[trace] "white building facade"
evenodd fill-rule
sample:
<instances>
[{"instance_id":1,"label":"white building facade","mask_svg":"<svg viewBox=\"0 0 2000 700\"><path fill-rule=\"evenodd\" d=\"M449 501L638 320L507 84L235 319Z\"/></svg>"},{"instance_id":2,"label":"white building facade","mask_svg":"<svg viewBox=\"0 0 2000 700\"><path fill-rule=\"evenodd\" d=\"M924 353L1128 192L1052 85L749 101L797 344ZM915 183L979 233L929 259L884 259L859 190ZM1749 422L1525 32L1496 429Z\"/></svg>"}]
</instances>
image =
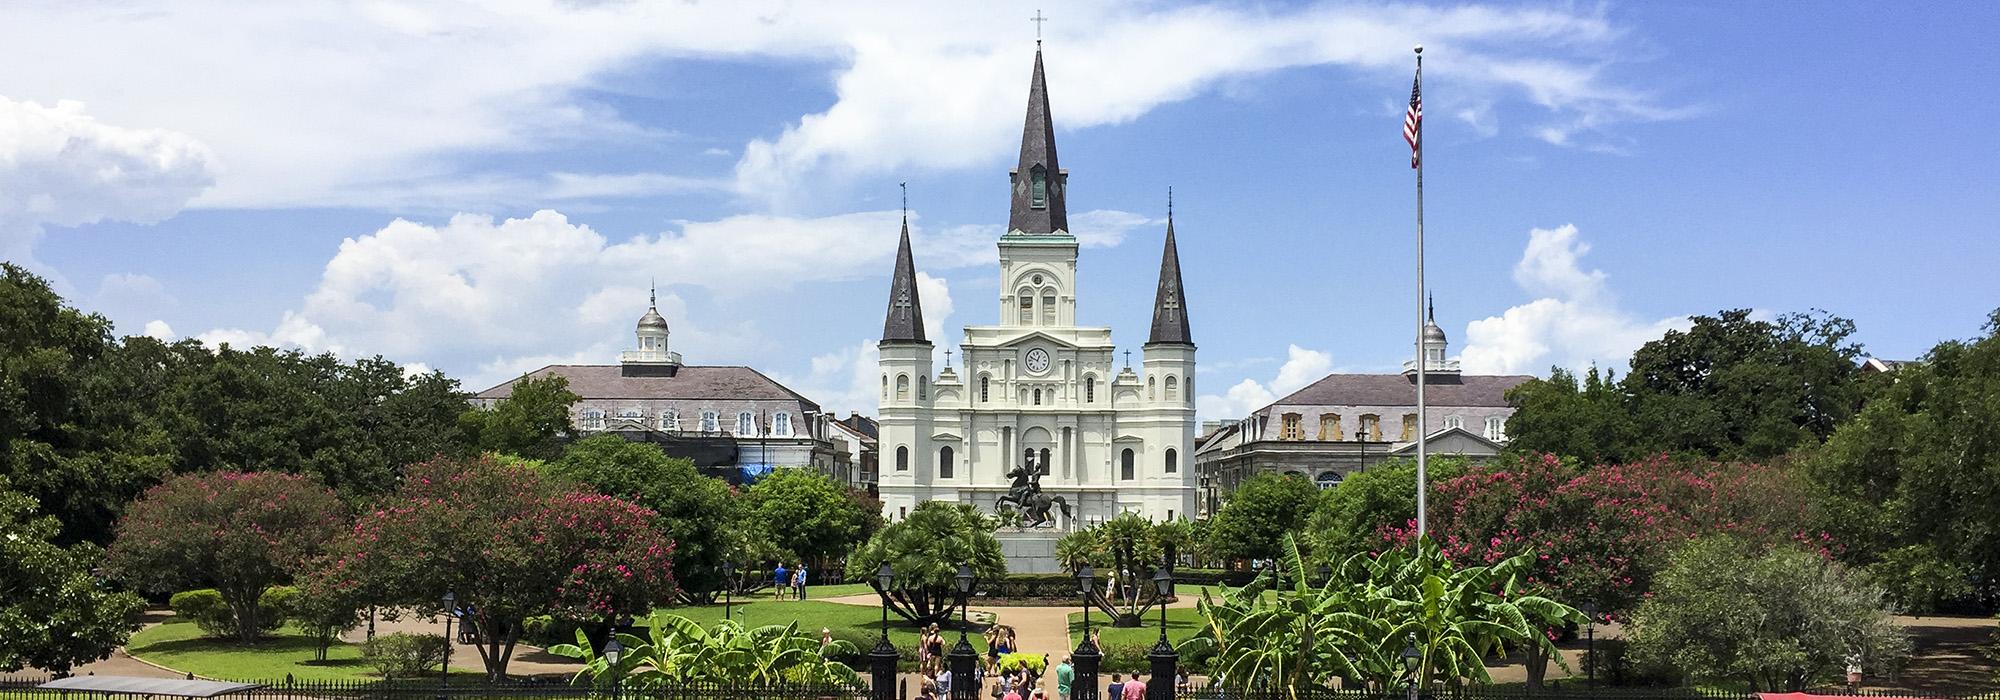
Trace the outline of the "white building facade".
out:
<instances>
[{"instance_id":1,"label":"white building facade","mask_svg":"<svg viewBox=\"0 0 2000 700\"><path fill-rule=\"evenodd\" d=\"M1170 212L1150 333L1140 366L1120 365L1110 327L1077 325L1077 241L1067 228L1066 173L1057 162L1040 52L1036 56L1020 162L1010 175L1012 205L1008 230L998 241L1000 271L999 324L965 327L960 353L963 368L933 369L933 345L925 338L907 227L905 221L880 349L879 492L887 518L899 519L928 499L971 503L989 511L1008 489L1010 469L1026 466L1039 471L1043 492L1065 499L1073 515L1055 513L1060 529L1088 525L1130 510L1155 520L1192 517L1196 491L1193 465L1195 348L1189 332Z\"/></svg>"}]
</instances>

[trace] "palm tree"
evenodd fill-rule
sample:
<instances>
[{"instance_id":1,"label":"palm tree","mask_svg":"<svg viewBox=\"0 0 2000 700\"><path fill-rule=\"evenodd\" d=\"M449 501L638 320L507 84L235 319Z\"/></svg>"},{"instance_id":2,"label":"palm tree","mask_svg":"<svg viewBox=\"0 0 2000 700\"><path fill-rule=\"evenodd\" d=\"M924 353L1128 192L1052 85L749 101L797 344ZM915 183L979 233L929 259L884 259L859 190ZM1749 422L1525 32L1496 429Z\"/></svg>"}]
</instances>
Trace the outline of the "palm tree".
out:
<instances>
[{"instance_id":1,"label":"palm tree","mask_svg":"<svg viewBox=\"0 0 2000 700\"><path fill-rule=\"evenodd\" d=\"M643 688L674 684L711 683L754 685L787 684L852 687L859 683L859 676L851 667L835 659L853 656L857 650L849 641L833 640L823 643L811 634L798 629L798 623L747 628L734 620L719 621L711 630L677 614L656 614L650 622L648 638L618 633L617 638L625 650L615 666L594 649L580 630L575 644L562 644L549 648L550 653L584 661L585 668L574 677L578 681L588 678L597 686L609 686L615 679L626 685Z\"/></svg>"}]
</instances>

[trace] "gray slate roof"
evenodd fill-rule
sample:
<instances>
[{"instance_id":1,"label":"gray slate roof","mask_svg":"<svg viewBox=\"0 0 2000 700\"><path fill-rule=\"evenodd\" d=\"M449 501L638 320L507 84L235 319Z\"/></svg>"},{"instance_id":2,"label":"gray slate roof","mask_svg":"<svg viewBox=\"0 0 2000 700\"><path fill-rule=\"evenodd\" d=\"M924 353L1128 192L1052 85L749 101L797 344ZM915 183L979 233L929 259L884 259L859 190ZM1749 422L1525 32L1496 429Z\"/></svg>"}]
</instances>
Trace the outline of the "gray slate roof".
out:
<instances>
[{"instance_id":1,"label":"gray slate roof","mask_svg":"<svg viewBox=\"0 0 2000 700\"><path fill-rule=\"evenodd\" d=\"M1148 344L1178 344L1193 345L1186 310L1186 300L1179 263L1172 217L1170 211L1157 289L1152 323Z\"/></svg>"},{"instance_id":2,"label":"gray slate roof","mask_svg":"<svg viewBox=\"0 0 2000 700\"><path fill-rule=\"evenodd\" d=\"M899 343L927 343L922 317L921 304L914 265L906 214L900 238L882 337L882 342Z\"/></svg>"},{"instance_id":3,"label":"gray slate roof","mask_svg":"<svg viewBox=\"0 0 2000 700\"><path fill-rule=\"evenodd\" d=\"M530 372L527 377L540 378L555 375L566 377L570 390L586 399L669 399L792 400L811 410L818 410L818 405L752 368L740 366L683 366L672 376L624 376L621 365L552 365ZM502 399L510 397L515 379L478 393L474 399Z\"/></svg>"},{"instance_id":4,"label":"gray slate roof","mask_svg":"<svg viewBox=\"0 0 2000 700\"><path fill-rule=\"evenodd\" d=\"M1028 234L1043 234L1068 230L1065 205L1066 181L1058 162L1041 52L1039 47L1036 52L1018 167L1012 183L1012 201L1008 230ZM1036 165L1042 166L1046 174L1047 190L1046 206L1041 208L1032 207L1030 173Z\"/></svg>"},{"instance_id":5,"label":"gray slate roof","mask_svg":"<svg viewBox=\"0 0 2000 700\"><path fill-rule=\"evenodd\" d=\"M1415 406L1415 377L1401 374L1331 374L1275 402L1270 406L1333 405L1364 406ZM1506 390L1535 378L1529 375L1464 375L1430 374L1425 393L1426 406L1503 407L1508 405L1504 397ZM1270 410L1269 405L1258 413Z\"/></svg>"}]
</instances>

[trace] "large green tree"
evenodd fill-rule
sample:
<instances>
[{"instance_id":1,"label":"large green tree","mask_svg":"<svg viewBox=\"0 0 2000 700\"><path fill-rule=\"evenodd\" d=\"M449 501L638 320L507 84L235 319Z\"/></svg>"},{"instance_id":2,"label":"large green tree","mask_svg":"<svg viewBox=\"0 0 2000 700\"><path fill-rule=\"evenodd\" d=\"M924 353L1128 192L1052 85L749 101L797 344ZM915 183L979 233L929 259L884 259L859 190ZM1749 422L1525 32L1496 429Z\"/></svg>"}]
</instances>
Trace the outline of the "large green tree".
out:
<instances>
[{"instance_id":1,"label":"large green tree","mask_svg":"<svg viewBox=\"0 0 2000 700\"><path fill-rule=\"evenodd\" d=\"M15 672L27 665L58 673L106 657L137 629L136 616L145 606L135 594L107 590L92 573L102 555L95 546L84 542L66 547L55 543L60 527L53 517L37 515L34 499L10 489L4 477L0 477L0 672Z\"/></svg>"},{"instance_id":2,"label":"large green tree","mask_svg":"<svg viewBox=\"0 0 2000 700\"><path fill-rule=\"evenodd\" d=\"M1803 460L1820 494L1821 524L1846 545L1845 560L1869 568L1905 608L1920 612L1945 607L1992 607L2000 595L2000 439L2000 310L1989 316L1984 335L1969 341L1947 341L1934 346L1919 362L1902 366L1854 420L1843 425L1826 444Z\"/></svg>"},{"instance_id":3,"label":"large green tree","mask_svg":"<svg viewBox=\"0 0 2000 700\"><path fill-rule=\"evenodd\" d=\"M1280 552L1279 543L1286 534L1299 530L1309 519L1323 495L1314 483L1301 476L1272 474L1257 474L1246 480L1233 491L1213 518L1207 534L1207 548L1214 556L1225 559L1274 559Z\"/></svg>"},{"instance_id":4,"label":"large green tree","mask_svg":"<svg viewBox=\"0 0 2000 700\"><path fill-rule=\"evenodd\" d=\"M725 562L755 565L762 561L743 561L739 545L743 539L745 500L721 480L700 474L690 459L669 457L655 445L633 442L614 435L598 435L571 443L561 458L547 465L547 470L556 476L582 483L598 492L625 499L654 510L659 516L658 524L675 545L674 569L683 601L702 603L711 601L724 584L721 568Z\"/></svg>"},{"instance_id":5,"label":"large green tree","mask_svg":"<svg viewBox=\"0 0 2000 700\"><path fill-rule=\"evenodd\" d=\"M1304 528L1309 558L1314 564L1335 565L1354 555L1379 551L1391 531L1412 528L1416 517L1416 467L1413 460L1397 459L1384 462L1368 470L1351 474L1318 501ZM1464 460L1456 458L1437 458L1427 462L1427 480L1433 487L1460 476L1466 469Z\"/></svg>"},{"instance_id":6,"label":"large green tree","mask_svg":"<svg viewBox=\"0 0 2000 700\"><path fill-rule=\"evenodd\" d=\"M747 488L748 510L752 529L783 550L815 562L837 561L882 527L879 513L868 508L863 495L823 473L806 468L776 470Z\"/></svg>"},{"instance_id":7,"label":"large green tree","mask_svg":"<svg viewBox=\"0 0 2000 700\"><path fill-rule=\"evenodd\" d=\"M152 408L126 391L130 381L112 371L119 348L111 335L111 323L100 315L83 313L67 305L42 279L13 264L0 264L0 474L62 524L58 541L108 542L112 523L123 504L175 469L168 442L148 425L142 413Z\"/></svg>"},{"instance_id":8,"label":"large green tree","mask_svg":"<svg viewBox=\"0 0 2000 700\"><path fill-rule=\"evenodd\" d=\"M569 416L570 407L580 400L580 396L569 390L567 378L557 375L525 377L514 383L510 396L497 402L491 409L470 411L459 416L460 428L466 440L482 451L509 454L540 460L555 460L562 455L565 442L573 431Z\"/></svg>"},{"instance_id":9,"label":"large green tree","mask_svg":"<svg viewBox=\"0 0 2000 700\"><path fill-rule=\"evenodd\" d=\"M1858 369L1861 347L1851 341L1853 322L1822 312L1784 314L1771 321L1753 319L1747 309L1693 317L1689 330L1674 330L1636 350L1623 380L1597 379L1587 372L1580 388L1574 375L1557 369L1549 379L1529 381L1508 393L1517 410L1507 423L1511 444L1516 450L1553 453L1595 461L1636 461L1661 451L1724 460L1766 460L1823 440L1859 409L1869 386Z\"/></svg>"},{"instance_id":10,"label":"large green tree","mask_svg":"<svg viewBox=\"0 0 2000 700\"><path fill-rule=\"evenodd\" d=\"M1883 591L1848 575L1841 567L1823 557L1787 546L1763 549L1725 536L1696 541L1675 555L1672 565L1661 574L1650 598L1639 606L1629 633L1634 654L1643 662L1674 670L1691 680L1706 683L1742 681L1755 691L1801 691L1813 683L1834 680L1850 661L1858 661L1869 674L1890 676L1910 653L1910 638L1886 611Z\"/></svg>"},{"instance_id":11,"label":"large green tree","mask_svg":"<svg viewBox=\"0 0 2000 700\"><path fill-rule=\"evenodd\" d=\"M266 588L288 582L347 525L345 507L335 494L309 477L272 472L245 473L222 472L181 476L156 487L131 506L119 523L117 537L107 556L107 566L115 576L144 590L162 593L197 587L214 587L232 610L242 641L252 641L268 626L261 603Z\"/></svg>"}]
</instances>

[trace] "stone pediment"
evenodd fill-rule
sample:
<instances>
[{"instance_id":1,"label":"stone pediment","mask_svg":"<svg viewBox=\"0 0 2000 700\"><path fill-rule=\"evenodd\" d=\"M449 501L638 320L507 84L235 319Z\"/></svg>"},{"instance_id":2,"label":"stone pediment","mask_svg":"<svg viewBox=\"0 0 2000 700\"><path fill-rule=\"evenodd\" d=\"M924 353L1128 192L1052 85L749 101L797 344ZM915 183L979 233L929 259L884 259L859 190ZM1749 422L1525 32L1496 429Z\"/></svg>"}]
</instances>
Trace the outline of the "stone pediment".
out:
<instances>
[{"instance_id":1,"label":"stone pediment","mask_svg":"<svg viewBox=\"0 0 2000 700\"><path fill-rule=\"evenodd\" d=\"M1081 347L1070 341L1042 331L1037 330L1027 332L1013 338L1000 342L996 347L1016 347L1032 343L1045 343L1069 349L1074 349Z\"/></svg>"}]
</instances>

